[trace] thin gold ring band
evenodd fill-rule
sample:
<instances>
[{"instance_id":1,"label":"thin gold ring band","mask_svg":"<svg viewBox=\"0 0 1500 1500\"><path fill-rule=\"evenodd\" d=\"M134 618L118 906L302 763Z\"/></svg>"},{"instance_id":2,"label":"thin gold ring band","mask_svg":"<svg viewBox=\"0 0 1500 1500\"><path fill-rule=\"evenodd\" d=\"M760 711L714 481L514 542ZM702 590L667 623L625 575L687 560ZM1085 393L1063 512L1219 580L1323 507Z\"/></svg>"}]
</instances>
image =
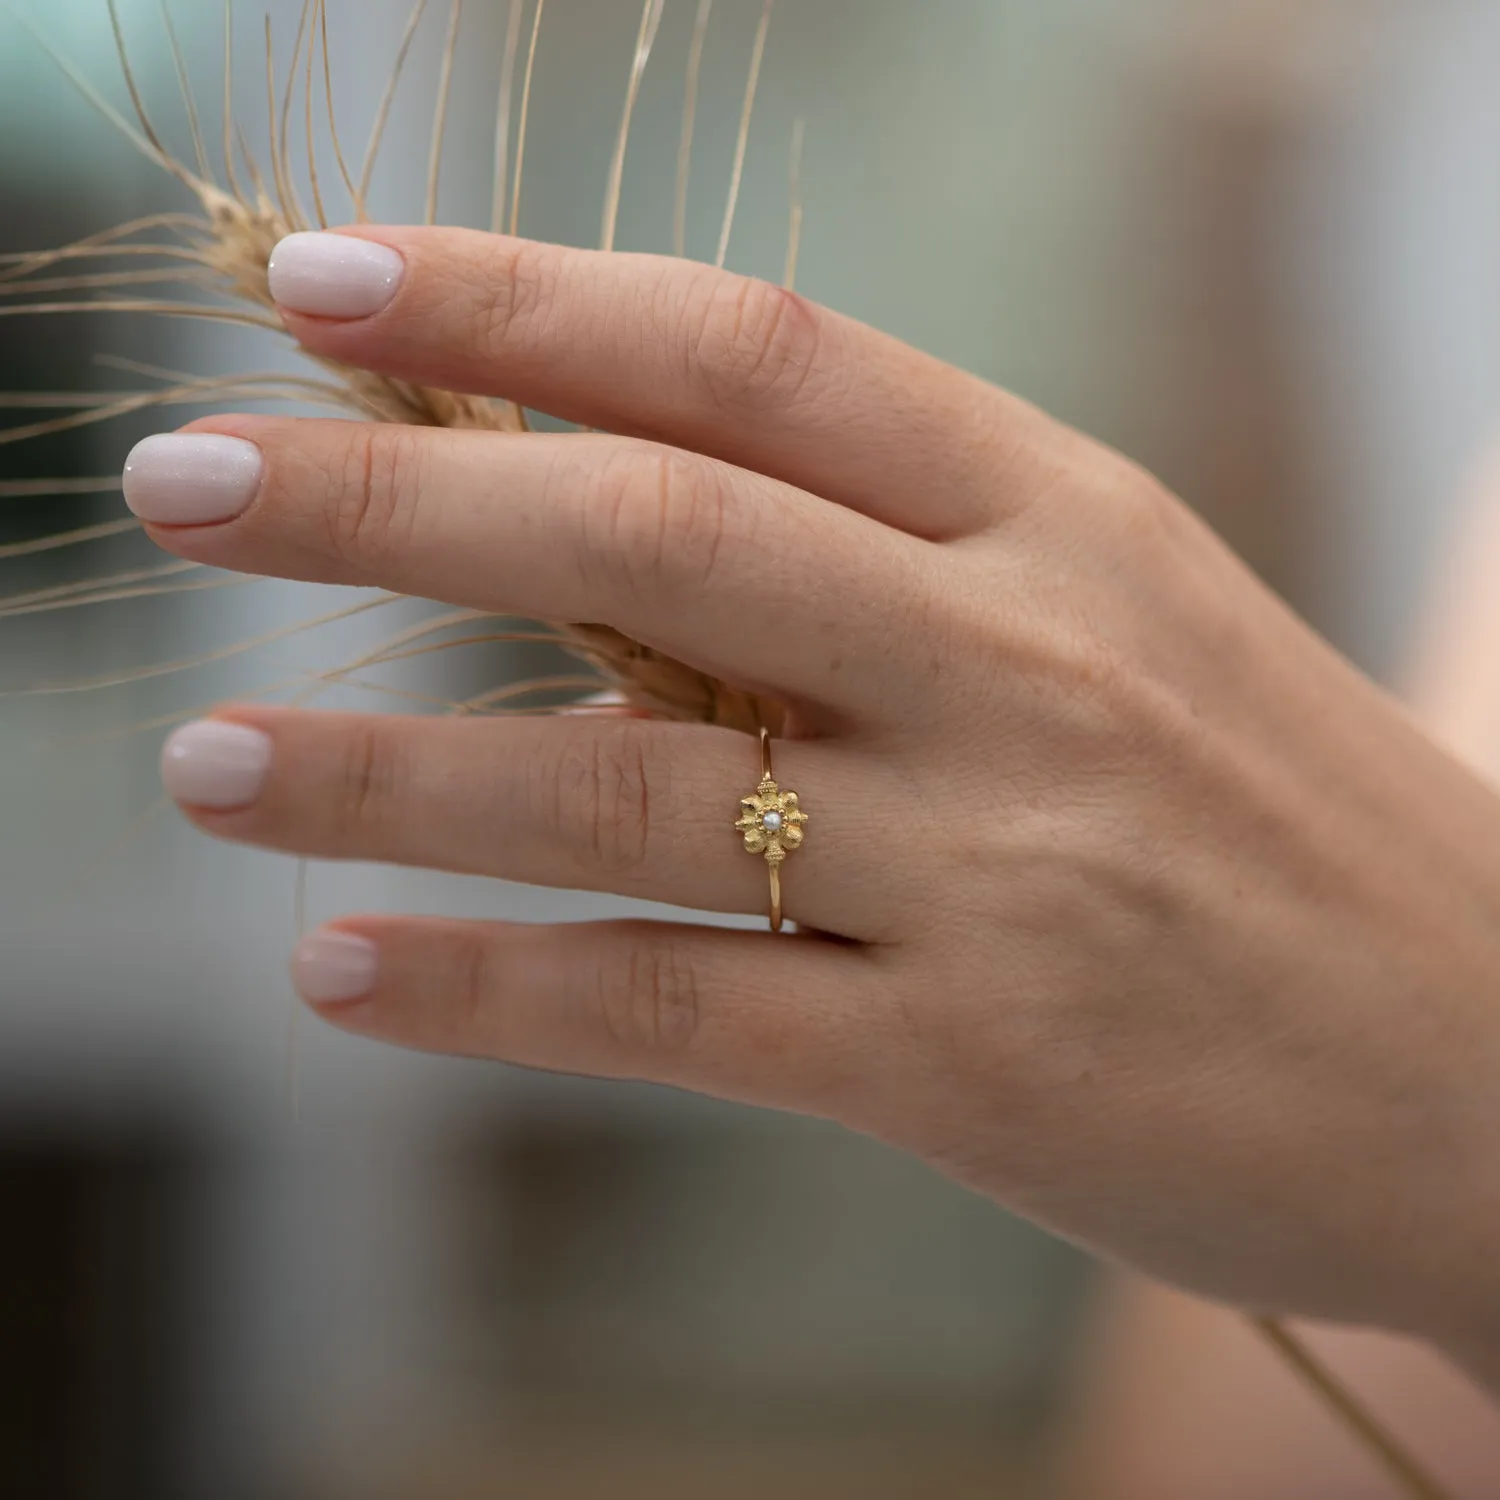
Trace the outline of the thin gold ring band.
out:
<instances>
[{"instance_id":1,"label":"thin gold ring band","mask_svg":"<svg viewBox=\"0 0 1500 1500\"><path fill-rule=\"evenodd\" d=\"M763 857L768 867L770 894L770 923L772 932L780 932L783 926L783 914L780 868L790 853L803 845L808 816L801 808L796 791L783 791L775 780L770 732L764 727L760 727L761 779L754 793L740 799L740 814L733 827L743 835L745 852Z\"/></svg>"}]
</instances>

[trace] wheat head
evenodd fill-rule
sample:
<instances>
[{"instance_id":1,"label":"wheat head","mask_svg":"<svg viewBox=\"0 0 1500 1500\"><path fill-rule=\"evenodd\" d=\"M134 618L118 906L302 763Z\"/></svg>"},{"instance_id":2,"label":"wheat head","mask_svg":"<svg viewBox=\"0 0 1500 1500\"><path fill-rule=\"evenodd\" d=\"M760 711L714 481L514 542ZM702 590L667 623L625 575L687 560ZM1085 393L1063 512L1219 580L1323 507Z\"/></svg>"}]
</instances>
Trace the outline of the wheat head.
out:
<instances>
[{"instance_id":1,"label":"wheat head","mask_svg":"<svg viewBox=\"0 0 1500 1500\"><path fill-rule=\"evenodd\" d=\"M348 219L368 223L370 183L398 86L429 1L417 0L398 48L357 177L345 157L335 118L327 0L304 0L289 67L278 81L269 18L265 27L266 85L271 126L262 164L234 120L234 15L226 2L222 170L216 174L170 13L163 4L164 31L177 71L195 151L191 166L173 154L151 118L127 51L115 0L105 0L135 121L127 120L39 34L36 39L97 110L191 195L195 212L151 215L55 250L11 257L0 269L0 299L0 317L110 311L223 321L281 333L266 269L275 245L288 234L331 224L314 141L315 108L325 109ZM0 443L17 442L162 405L275 397L298 399L378 422L506 433L527 431L528 415L516 404L392 379L321 357L306 356L319 372L315 377L249 374L181 378L130 396L84 400L84 411L0 430ZM782 707L597 623L571 621L507 631L497 622L486 640L543 640L561 646L588 665L590 676L515 684L447 708L469 713L515 711L509 704L531 691L553 694L604 690L636 713L754 730L783 724ZM518 83L524 0L511 0L498 92L493 229L516 232L532 78L546 0L537 0ZM90 582L0 597L0 618L232 583L218 578L163 582L193 567L174 563ZM600 244L612 249L632 116L665 1L645 0L611 159ZM426 197L428 222L435 222L463 0L451 0L435 105ZM682 235L701 60L713 0L699 0L686 79L674 239ZM764 0L746 87L718 262L726 258L773 0ZM97 541L135 527L125 518L0 550L0 559ZM409 631L374 653L314 676L318 683L354 680L355 670L411 655ZM84 690L202 663L200 658L134 674L45 687ZM116 263L104 273L56 275L77 261ZM801 211L794 208L788 275L793 274ZM45 480L9 485L10 493L48 493ZM72 483L74 491L115 487L103 479ZM475 641L470 636L422 647L436 651ZM294 119L306 160L295 161ZM439 635L447 626L429 622L420 632ZM138 295L171 288L177 296Z\"/></svg>"}]
</instances>

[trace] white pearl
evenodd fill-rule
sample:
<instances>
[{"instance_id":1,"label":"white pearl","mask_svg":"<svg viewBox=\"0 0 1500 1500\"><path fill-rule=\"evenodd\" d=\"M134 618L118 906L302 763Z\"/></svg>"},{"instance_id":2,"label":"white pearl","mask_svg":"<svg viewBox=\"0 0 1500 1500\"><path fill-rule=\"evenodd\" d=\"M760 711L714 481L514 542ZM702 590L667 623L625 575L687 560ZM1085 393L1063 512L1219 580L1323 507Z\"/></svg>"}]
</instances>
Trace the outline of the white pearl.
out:
<instances>
[{"instance_id":1,"label":"white pearl","mask_svg":"<svg viewBox=\"0 0 1500 1500\"><path fill-rule=\"evenodd\" d=\"M775 833L781 831L783 820L781 813L773 810L765 812L762 817L762 825L768 833Z\"/></svg>"}]
</instances>

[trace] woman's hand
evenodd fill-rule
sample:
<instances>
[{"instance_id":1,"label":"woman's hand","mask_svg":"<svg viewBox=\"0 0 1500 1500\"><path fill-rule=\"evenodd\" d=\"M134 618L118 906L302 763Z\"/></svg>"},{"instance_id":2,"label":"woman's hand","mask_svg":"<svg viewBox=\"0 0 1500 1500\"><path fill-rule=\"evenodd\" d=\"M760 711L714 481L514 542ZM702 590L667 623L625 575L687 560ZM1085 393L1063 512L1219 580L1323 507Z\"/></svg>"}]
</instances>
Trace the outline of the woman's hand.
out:
<instances>
[{"instance_id":1,"label":"woman's hand","mask_svg":"<svg viewBox=\"0 0 1500 1500\"><path fill-rule=\"evenodd\" d=\"M604 623L792 709L775 770L810 815L805 844L784 867L785 903L799 937L636 922L536 927L361 916L309 938L294 963L300 990L336 1025L406 1045L675 1085L833 1118L907 1148L1033 1218L1148 1272L1226 1300L1418 1330L1500 1376L1500 803L1284 610L1179 503L1137 468L1009 396L787 292L681 261L585 253L463 231L368 229L283 243L272 280L290 329L311 352L410 381L509 398L618 435L511 436L248 417L217 419L138 447L127 470L127 499L170 551L223 568L395 590L501 613ZM396 861L744 914L766 911L766 864L747 857L733 821L760 774L757 745L731 730L620 719L412 719L238 708L174 735L164 760L169 788L209 833L316 857Z\"/></svg>"}]
</instances>

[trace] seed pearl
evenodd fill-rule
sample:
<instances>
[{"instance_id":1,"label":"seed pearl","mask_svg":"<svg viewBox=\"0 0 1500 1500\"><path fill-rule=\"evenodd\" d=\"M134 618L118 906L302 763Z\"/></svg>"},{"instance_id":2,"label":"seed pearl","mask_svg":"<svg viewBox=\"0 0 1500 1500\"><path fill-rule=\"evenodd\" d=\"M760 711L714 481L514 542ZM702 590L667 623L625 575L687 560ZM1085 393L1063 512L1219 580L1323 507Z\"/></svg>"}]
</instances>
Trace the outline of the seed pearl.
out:
<instances>
[{"instance_id":1,"label":"seed pearl","mask_svg":"<svg viewBox=\"0 0 1500 1500\"><path fill-rule=\"evenodd\" d=\"M762 817L762 825L768 833L775 833L780 831L783 825L782 813L772 810L764 813Z\"/></svg>"}]
</instances>

